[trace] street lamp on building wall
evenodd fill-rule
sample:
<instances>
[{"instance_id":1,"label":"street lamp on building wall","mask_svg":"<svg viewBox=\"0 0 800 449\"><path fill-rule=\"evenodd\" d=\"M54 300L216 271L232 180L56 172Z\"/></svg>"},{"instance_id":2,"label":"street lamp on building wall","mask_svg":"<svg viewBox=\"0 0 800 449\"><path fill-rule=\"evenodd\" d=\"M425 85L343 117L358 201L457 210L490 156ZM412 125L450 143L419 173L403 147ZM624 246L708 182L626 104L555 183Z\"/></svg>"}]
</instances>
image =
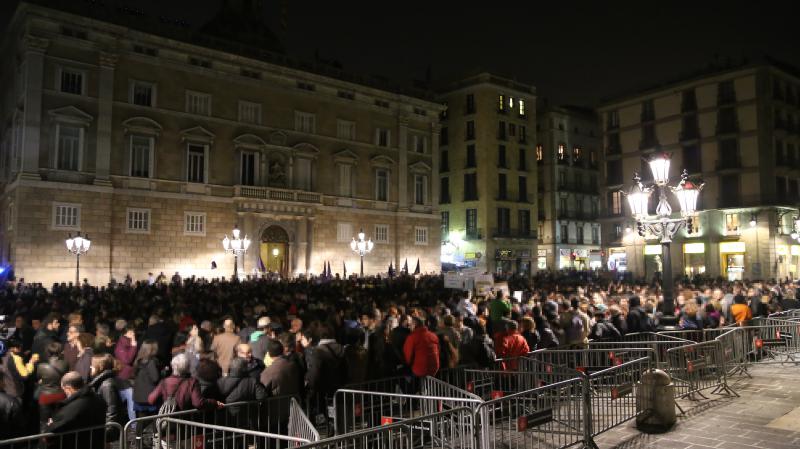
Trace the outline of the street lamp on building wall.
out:
<instances>
[{"instance_id":1,"label":"street lamp on building wall","mask_svg":"<svg viewBox=\"0 0 800 449\"><path fill-rule=\"evenodd\" d=\"M623 192L627 197L633 216L636 220L639 235L643 237L649 233L661 239L662 249L662 280L664 303L663 311L664 315L674 315L674 305L672 271L670 253L670 243L678 231L685 226L690 234L692 230L692 220L696 211L697 199L705 183L695 183L689 180L687 170L683 171L680 182L674 187L668 187L671 153L659 153L650 158L649 163L655 184L651 186L646 186L642 183L638 173L634 173L634 184L629 192ZM678 200L681 210L682 218L671 218L672 210L667 198L667 189L672 190ZM650 216L648 210L649 199L654 190L658 191L659 198L655 216Z\"/></svg>"},{"instance_id":2,"label":"street lamp on building wall","mask_svg":"<svg viewBox=\"0 0 800 449\"><path fill-rule=\"evenodd\" d=\"M358 241L354 237L350 243L350 247L352 251L360 256L360 276L363 277L363 264L364 256L372 251L374 244L370 239L365 240L365 234L362 228L358 234Z\"/></svg>"},{"instance_id":3,"label":"street lamp on building wall","mask_svg":"<svg viewBox=\"0 0 800 449\"><path fill-rule=\"evenodd\" d=\"M243 239L240 239L240 231L236 225L232 231L233 239L230 239L226 234L222 242L225 252L231 252L234 256L234 272L233 276L238 279L238 259L240 255L245 253L250 246L251 242L246 234Z\"/></svg>"},{"instance_id":4,"label":"street lamp on building wall","mask_svg":"<svg viewBox=\"0 0 800 449\"><path fill-rule=\"evenodd\" d=\"M793 218L792 225L793 225L792 229L791 234L790 233L791 238L797 240L800 244L800 217L796 216L794 217Z\"/></svg>"},{"instance_id":5,"label":"street lamp on building wall","mask_svg":"<svg viewBox=\"0 0 800 449\"><path fill-rule=\"evenodd\" d=\"M91 246L91 241L88 237L88 234L82 237L79 231L74 239L70 233L65 241L66 247L69 253L76 255L76 286L80 286L80 256L88 252Z\"/></svg>"}]
</instances>

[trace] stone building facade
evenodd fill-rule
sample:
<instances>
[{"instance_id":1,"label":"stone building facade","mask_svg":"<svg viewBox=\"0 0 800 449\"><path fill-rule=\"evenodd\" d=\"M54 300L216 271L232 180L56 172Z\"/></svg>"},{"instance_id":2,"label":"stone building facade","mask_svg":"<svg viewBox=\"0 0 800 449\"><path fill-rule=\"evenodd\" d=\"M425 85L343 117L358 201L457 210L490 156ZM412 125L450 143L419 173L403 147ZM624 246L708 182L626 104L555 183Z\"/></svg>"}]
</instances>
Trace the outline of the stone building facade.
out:
<instances>
[{"instance_id":1,"label":"stone building facade","mask_svg":"<svg viewBox=\"0 0 800 449\"><path fill-rule=\"evenodd\" d=\"M441 90L440 99L448 108L442 118L440 153L440 204L442 216L443 260L458 266L477 267L490 272L530 274L535 270L537 216L537 163L533 151L536 140L535 87L487 73L482 73L449 84Z\"/></svg>"},{"instance_id":2,"label":"stone building facade","mask_svg":"<svg viewBox=\"0 0 800 449\"><path fill-rule=\"evenodd\" d=\"M362 228L376 247L365 259L365 274L385 273L390 263L396 266L407 260L412 271L418 258L423 272L438 271L440 262L438 183L432 177L438 172L439 114L443 108L420 93L382 87L372 81L354 78L333 68L298 64L286 58L218 40L175 39L91 17L59 11L23 2L16 11L1 48L6 61L0 74L0 172L2 176L0 257L27 281L57 282L74 280L75 258L65 250L64 238L79 231L91 238L91 250L81 258L81 276L96 284L128 275L141 280L148 272L216 277L232 275L233 257L223 252L221 241L236 226L254 242L239 266L240 273L269 270L289 275L320 273L326 260L335 272L358 272L358 257L349 250L349 242Z\"/></svg>"},{"instance_id":3,"label":"stone building facade","mask_svg":"<svg viewBox=\"0 0 800 449\"><path fill-rule=\"evenodd\" d=\"M793 236L793 218L797 216L800 199L800 79L796 70L767 61L735 67L728 67L633 95L613 100L599 108L605 148L602 167L604 176L603 209L607 214L604 220L603 239L609 268L626 270L650 278L660 270L662 248L652 236L639 237L621 188L629 188L635 170L647 181L653 178L646 159L657 150L672 153L671 174L674 186L684 168L692 178L702 178L706 183L699 200L694 232L680 231L670 247L673 274L703 274L731 279L759 279L797 277L800 260L800 243ZM670 192L669 199L676 216L680 208ZM651 198L651 209L655 208L658 198Z\"/></svg>"},{"instance_id":4,"label":"stone building facade","mask_svg":"<svg viewBox=\"0 0 800 449\"><path fill-rule=\"evenodd\" d=\"M537 268L553 270L566 269L592 269L601 267L601 230L599 221L599 160L601 148L597 117L594 111L573 107L545 107L539 111L537 119L537 133L538 143L535 150L538 167L539 199L539 244L537 254Z\"/></svg>"}]
</instances>

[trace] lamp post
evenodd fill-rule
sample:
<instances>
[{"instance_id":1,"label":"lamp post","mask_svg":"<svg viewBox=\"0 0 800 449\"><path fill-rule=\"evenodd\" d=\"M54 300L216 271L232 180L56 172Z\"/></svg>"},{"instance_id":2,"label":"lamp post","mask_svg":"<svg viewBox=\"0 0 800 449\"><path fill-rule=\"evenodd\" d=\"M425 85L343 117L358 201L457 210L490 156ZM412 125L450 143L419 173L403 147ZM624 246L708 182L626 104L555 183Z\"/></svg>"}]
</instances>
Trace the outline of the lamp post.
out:
<instances>
[{"instance_id":1,"label":"lamp post","mask_svg":"<svg viewBox=\"0 0 800 449\"><path fill-rule=\"evenodd\" d=\"M225 252L231 252L234 256L234 271L233 276L238 279L238 259L240 255L245 253L250 246L251 242L246 234L243 239L240 239L240 231L236 225L232 231L233 239L230 239L226 234L222 242Z\"/></svg>"},{"instance_id":2,"label":"lamp post","mask_svg":"<svg viewBox=\"0 0 800 449\"><path fill-rule=\"evenodd\" d=\"M363 277L363 266L364 256L372 251L374 244L371 239L365 240L365 234L362 228L358 234L358 241L354 237L350 243L350 247L352 251L360 256L360 276Z\"/></svg>"},{"instance_id":3,"label":"lamp post","mask_svg":"<svg viewBox=\"0 0 800 449\"><path fill-rule=\"evenodd\" d=\"M662 283L664 302L664 315L674 316L674 304L672 270L670 252L670 243L677 232L685 226L691 234L693 217L696 212L697 199L705 183L694 183L688 179L688 173L685 169L677 186L673 187L668 186L671 154L667 153L659 153L650 158L649 163L655 184L651 186L644 186L637 172L633 175L634 184L628 192L623 192L627 197L633 217L637 222L638 234L643 237L649 233L661 239L662 251ZM667 189L672 190L678 200L681 210L681 218L671 218L672 210L667 198ZM658 190L659 197L655 216L650 216L648 210L648 202L653 190Z\"/></svg>"},{"instance_id":4,"label":"lamp post","mask_svg":"<svg viewBox=\"0 0 800 449\"><path fill-rule=\"evenodd\" d=\"M76 286L80 286L80 256L88 252L91 246L91 241L88 237L88 234L82 237L80 232L78 232L76 237L73 238L70 233L65 241L66 247L69 253L76 255Z\"/></svg>"}]
</instances>

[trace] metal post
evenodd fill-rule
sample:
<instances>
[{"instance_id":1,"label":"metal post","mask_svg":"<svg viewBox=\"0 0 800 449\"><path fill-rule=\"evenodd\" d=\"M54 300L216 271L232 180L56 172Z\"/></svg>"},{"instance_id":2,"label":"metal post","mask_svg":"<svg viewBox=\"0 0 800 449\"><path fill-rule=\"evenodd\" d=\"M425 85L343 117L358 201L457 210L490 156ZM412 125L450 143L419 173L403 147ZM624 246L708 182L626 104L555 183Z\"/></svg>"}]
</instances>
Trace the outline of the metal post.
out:
<instances>
[{"instance_id":1,"label":"metal post","mask_svg":"<svg viewBox=\"0 0 800 449\"><path fill-rule=\"evenodd\" d=\"M363 252L360 257L360 277L363 278L363 263L364 257Z\"/></svg>"},{"instance_id":2,"label":"metal post","mask_svg":"<svg viewBox=\"0 0 800 449\"><path fill-rule=\"evenodd\" d=\"M79 273L80 271L80 253L76 253L76 286L80 288L80 281L79 283L80 277Z\"/></svg>"},{"instance_id":3,"label":"metal post","mask_svg":"<svg viewBox=\"0 0 800 449\"><path fill-rule=\"evenodd\" d=\"M670 251L670 243L665 241L662 245L662 289L664 302L663 309L664 307L663 314L667 316L674 316L674 310L673 281Z\"/></svg>"},{"instance_id":4,"label":"metal post","mask_svg":"<svg viewBox=\"0 0 800 449\"><path fill-rule=\"evenodd\" d=\"M234 252L234 278L237 279L238 279L238 254L235 250Z\"/></svg>"}]
</instances>

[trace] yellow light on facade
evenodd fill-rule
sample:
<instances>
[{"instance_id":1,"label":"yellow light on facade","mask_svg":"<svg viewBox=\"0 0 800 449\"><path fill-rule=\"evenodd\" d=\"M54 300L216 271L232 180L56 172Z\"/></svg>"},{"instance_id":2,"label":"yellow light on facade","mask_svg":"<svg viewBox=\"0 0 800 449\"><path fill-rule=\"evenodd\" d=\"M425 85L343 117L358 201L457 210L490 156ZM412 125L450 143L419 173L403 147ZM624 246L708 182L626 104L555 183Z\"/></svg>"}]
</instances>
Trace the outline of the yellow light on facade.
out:
<instances>
[{"instance_id":1,"label":"yellow light on facade","mask_svg":"<svg viewBox=\"0 0 800 449\"><path fill-rule=\"evenodd\" d=\"M704 243L701 242L697 243L688 243L684 245L684 254L701 254L705 252L705 247Z\"/></svg>"},{"instance_id":2,"label":"yellow light on facade","mask_svg":"<svg viewBox=\"0 0 800 449\"><path fill-rule=\"evenodd\" d=\"M720 253L744 253L746 250L746 246L744 242L720 242Z\"/></svg>"},{"instance_id":3,"label":"yellow light on facade","mask_svg":"<svg viewBox=\"0 0 800 449\"><path fill-rule=\"evenodd\" d=\"M776 246L776 254L780 256L784 256L789 255L789 247L786 245L780 245Z\"/></svg>"},{"instance_id":4,"label":"yellow light on facade","mask_svg":"<svg viewBox=\"0 0 800 449\"><path fill-rule=\"evenodd\" d=\"M647 255L661 255L662 253L662 247L659 243L658 245L645 245L644 250L644 254Z\"/></svg>"},{"instance_id":5,"label":"yellow light on facade","mask_svg":"<svg viewBox=\"0 0 800 449\"><path fill-rule=\"evenodd\" d=\"M790 252L791 255L794 256L800 256L800 245L791 245Z\"/></svg>"}]
</instances>

